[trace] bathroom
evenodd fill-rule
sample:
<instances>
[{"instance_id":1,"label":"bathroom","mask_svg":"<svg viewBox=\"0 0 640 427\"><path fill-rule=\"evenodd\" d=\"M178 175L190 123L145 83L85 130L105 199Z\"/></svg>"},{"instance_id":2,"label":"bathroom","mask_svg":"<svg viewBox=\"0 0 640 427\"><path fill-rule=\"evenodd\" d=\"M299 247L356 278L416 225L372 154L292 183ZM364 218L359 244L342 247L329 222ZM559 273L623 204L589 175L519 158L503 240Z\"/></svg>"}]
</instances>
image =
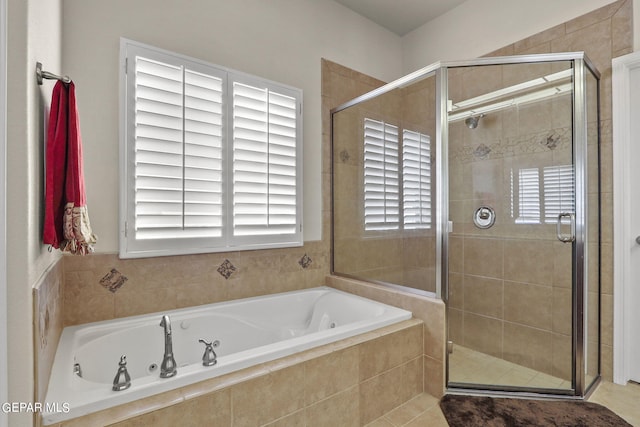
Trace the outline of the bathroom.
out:
<instances>
[{"instance_id":1,"label":"bathroom","mask_svg":"<svg viewBox=\"0 0 640 427\"><path fill-rule=\"evenodd\" d=\"M603 196L611 196L610 169L611 126L609 93L610 59L633 51L632 1L594 1L557 5L549 0L546 10L539 5L516 7L505 1L492 2L481 10L466 2L439 19L401 38L333 1L223 2L193 2L187 9L179 2L164 2L162 9L145 0L130 2L7 0L8 46L7 189L7 273L9 401L33 401L46 382L46 372L34 371L35 358L42 369L63 326L323 285L330 272L330 198L329 109L436 60L471 59L498 51L503 55L585 50L603 75L602 137L603 151ZM133 259L119 259L119 166L119 38L123 37L300 88L304 91L304 246L284 249ZM70 75L77 85L85 158L85 175L92 226L99 239L94 254L88 257L63 257L41 244L45 121L50 101L51 81L37 87L33 71L38 60L50 71ZM611 212L603 209L602 378L612 378L612 325L611 228ZM32 425L33 414L9 414L10 426ZM425 360L442 368L443 360L437 355L425 355ZM117 292L107 291L101 282L117 282ZM235 269L227 279L218 271L225 266Z\"/></svg>"}]
</instances>

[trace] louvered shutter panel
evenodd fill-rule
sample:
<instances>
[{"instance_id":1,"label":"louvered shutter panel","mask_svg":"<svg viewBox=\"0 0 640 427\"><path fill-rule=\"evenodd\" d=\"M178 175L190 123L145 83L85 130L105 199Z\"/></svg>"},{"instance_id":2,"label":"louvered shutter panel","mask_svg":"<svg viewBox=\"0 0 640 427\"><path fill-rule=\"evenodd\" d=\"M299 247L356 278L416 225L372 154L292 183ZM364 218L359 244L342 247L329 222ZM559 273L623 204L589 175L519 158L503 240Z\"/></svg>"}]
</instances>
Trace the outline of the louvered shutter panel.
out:
<instances>
[{"instance_id":1,"label":"louvered shutter panel","mask_svg":"<svg viewBox=\"0 0 640 427\"><path fill-rule=\"evenodd\" d=\"M301 246L303 242L302 224L302 91L297 89L153 47L121 39L122 80L121 153L120 256L126 258Z\"/></svg>"},{"instance_id":2,"label":"louvered shutter panel","mask_svg":"<svg viewBox=\"0 0 640 427\"><path fill-rule=\"evenodd\" d=\"M298 226L296 201L297 197L296 137L297 133L297 102L295 98L269 89L234 81L233 89L233 236L248 236L294 234Z\"/></svg>"},{"instance_id":3,"label":"louvered shutter panel","mask_svg":"<svg viewBox=\"0 0 640 427\"><path fill-rule=\"evenodd\" d=\"M574 178L573 164L556 166L545 167L543 171L545 220L546 223L554 224L557 223L559 213L575 213Z\"/></svg>"},{"instance_id":4,"label":"louvered shutter panel","mask_svg":"<svg viewBox=\"0 0 640 427\"><path fill-rule=\"evenodd\" d=\"M403 229L425 229L431 227L431 163L430 136L414 131L403 130L402 167L403 195Z\"/></svg>"},{"instance_id":5,"label":"louvered shutter panel","mask_svg":"<svg viewBox=\"0 0 640 427\"><path fill-rule=\"evenodd\" d=\"M364 123L364 202L365 230L390 230L399 228L399 158L398 127L383 122L365 118Z\"/></svg>"},{"instance_id":6,"label":"louvered shutter panel","mask_svg":"<svg viewBox=\"0 0 640 427\"><path fill-rule=\"evenodd\" d=\"M192 237L221 237L222 215L221 203L222 195L222 78L192 71L182 66L177 66L137 56L135 60L135 159L134 185L135 189L135 227L136 239L172 239Z\"/></svg>"},{"instance_id":7,"label":"louvered shutter panel","mask_svg":"<svg viewBox=\"0 0 640 427\"><path fill-rule=\"evenodd\" d=\"M519 213L515 223L522 224L539 224L541 211L540 202L540 193L539 168L529 168L519 170L518 191L518 207Z\"/></svg>"}]
</instances>

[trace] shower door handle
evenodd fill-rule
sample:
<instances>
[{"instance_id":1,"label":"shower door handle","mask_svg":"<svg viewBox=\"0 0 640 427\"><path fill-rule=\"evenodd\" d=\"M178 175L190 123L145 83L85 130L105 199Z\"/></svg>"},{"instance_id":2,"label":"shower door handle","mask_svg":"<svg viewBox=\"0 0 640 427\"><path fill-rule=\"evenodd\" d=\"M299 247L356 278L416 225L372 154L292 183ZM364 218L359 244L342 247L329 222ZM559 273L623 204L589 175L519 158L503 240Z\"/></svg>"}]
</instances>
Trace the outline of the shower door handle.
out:
<instances>
[{"instance_id":1,"label":"shower door handle","mask_svg":"<svg viewBox=\"0 0 640 427\"><path fill-rule=\"evenodd\" d=\"M556 232L558 240L565 243L572 242L575 240L575 214L565 212L558 214L558 217L556 227ZM563 234L561 230L562 222L562 218L568 218L570 222L571 230L569 235Z\"/></svg>"}]
</instances>

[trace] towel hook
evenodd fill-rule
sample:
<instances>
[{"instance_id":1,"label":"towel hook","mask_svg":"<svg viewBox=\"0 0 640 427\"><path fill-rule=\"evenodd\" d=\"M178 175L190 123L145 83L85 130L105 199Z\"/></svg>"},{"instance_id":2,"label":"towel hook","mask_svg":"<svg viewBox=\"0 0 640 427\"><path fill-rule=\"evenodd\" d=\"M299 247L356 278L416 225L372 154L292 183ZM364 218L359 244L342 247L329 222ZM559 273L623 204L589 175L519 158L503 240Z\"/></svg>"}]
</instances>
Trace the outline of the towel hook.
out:
<instances>
[{"instance_id":1,"label":"towel hook","mask_svg":"<svg viewBox=\"0 0 640 427\"><path fill-rule=\"evenodd\" d=\"M66 76L59 76L50 72L42 70L42 63L38 62L36 64L36 74L38 86L43 84L43 79L47 79L60 80L65 83L70 83L71 81L70 77L65 75Z\"/></svg>"}]
</instances>

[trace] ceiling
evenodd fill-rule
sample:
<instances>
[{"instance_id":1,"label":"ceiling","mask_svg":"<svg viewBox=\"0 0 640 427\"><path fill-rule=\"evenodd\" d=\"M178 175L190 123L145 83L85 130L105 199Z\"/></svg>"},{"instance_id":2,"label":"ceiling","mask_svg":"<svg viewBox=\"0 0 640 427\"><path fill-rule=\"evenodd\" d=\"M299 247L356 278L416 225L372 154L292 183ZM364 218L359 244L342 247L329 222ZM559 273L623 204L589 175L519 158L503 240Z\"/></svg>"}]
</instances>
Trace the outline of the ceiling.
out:
<instances>
[{"instance_id":1,"label":"ceiling","mask_svg":"<svg viewBox=\"0 0 640 427\"><path fill-rule=\"evenodd\" d=\"M334 0L337 2L395 33L402 36L421 26L427 22L455 8L466 0Z\"/></svg>"}]
</instances>

